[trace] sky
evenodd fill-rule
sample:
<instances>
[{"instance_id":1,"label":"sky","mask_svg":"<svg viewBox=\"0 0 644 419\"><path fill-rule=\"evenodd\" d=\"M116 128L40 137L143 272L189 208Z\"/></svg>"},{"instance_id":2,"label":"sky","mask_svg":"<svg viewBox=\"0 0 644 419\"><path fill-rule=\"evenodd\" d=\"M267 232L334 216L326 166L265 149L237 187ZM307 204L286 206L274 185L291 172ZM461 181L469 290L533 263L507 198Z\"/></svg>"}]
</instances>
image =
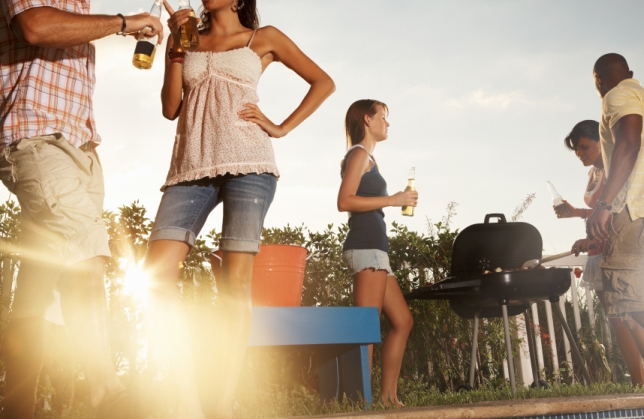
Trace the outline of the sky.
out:
<instances>
[{"instance_id":1,"label":"sky","mask_svg":"<svg viewBox=\"0 0 644 419\"><path fill-rule=\"evenodd\" d=\"M281 174L275 198L265 221L266 228L303 224L314 232L348 221L346 214L337 212L336 199L340 183L339 163L345 153L344 115L351 102L368 97L385 102L389 108L389 139L376 147L375 156L391 194L405 188L409 167L415 166L419 202L414 218L401 216L400 208L385 208L385 221L401 223L420 233L427 233L427 224L442 220L451 201L458 203L451 227L461 229L484 220L487 213L503 213L509 218L529 193L537 196L521 219L541 231L545 255L569 250L574 241L585 236L582 219L557 220L545 182L550 179L563 197L576 206L582 206L588 171L562 142L577 121L600 118L601 101L594 89L591 68L598 57L611 51L625 55L636 78L644 72L643 2L636 0L480 0L413 0L403 1L357 0L257 0L262 24L278 27L335 80L336 92L307 120L285 137L272 140ZM99 149L105 172L106 192L105 208L113 210L137 200L147 208L149 217L154 218L170 160L176 124L161 117L160 91L164 64L159 55L150 71L138 70L131 65L134 39L113 36L97 41L97 82L94 98L95 117L103 143ZM276 62L264 72L259 85L260 109L278 124L296 108L309 87L298 75ZM152 1L126 0L92 0L92 13L129 14L149 10ZM215 209L203 230L221 229L222 208Z\"/></svg>"}]
</instances>

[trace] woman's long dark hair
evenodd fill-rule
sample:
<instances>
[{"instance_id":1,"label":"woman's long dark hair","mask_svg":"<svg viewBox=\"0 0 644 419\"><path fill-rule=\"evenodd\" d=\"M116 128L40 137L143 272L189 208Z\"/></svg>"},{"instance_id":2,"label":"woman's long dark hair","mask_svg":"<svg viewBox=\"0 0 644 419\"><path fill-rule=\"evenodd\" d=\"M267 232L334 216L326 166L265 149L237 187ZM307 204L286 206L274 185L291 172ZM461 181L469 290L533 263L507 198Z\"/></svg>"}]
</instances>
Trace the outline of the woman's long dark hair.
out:
<instances>
[{"instance_id":1,"label":"woman's long dark hair","mask_svg":"<svg viewBox=\"0 0 644 419\"><path fill-rule=\"evenodd\" d=\"M259 28L259 16L256 5L256 0L238 0L236 5L244 5L240 8L238 7L237 13L241 24L245 27L251 29L255 29ZM209 32L211 25L211 15L209 11L203 10L200 15L199 33L204 34Z\"/></svg>"},{"instance_id":2,"label":"woman's long dark hair","mask_svg":"<svg viewBox=\"0 0 644 419\"><path fill-rule=\"evenodd\" d=\"M570 133L565 137L564 142L565 146L570 150L575 151L579 142L582 137L587 138L596 142L600 141L599 132L599 122L592 120L585 120L580 122L575 125Z\"/></svg>"}]
</instances>

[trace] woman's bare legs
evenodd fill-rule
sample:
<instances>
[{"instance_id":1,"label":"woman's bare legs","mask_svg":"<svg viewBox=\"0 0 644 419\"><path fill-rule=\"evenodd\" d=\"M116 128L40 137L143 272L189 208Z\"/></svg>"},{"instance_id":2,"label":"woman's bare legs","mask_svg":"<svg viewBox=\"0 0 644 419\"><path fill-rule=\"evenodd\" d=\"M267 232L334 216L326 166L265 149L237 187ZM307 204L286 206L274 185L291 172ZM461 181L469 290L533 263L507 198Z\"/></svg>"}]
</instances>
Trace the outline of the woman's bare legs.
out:
<instances>
[{"instance_id":1,"label":"woman's bare legs","mask_svg":"<svg viewBox=\"0 0 644 419\"><path fill-rule=\"evenodd\" d=\"M353 296L355 306L370 307L377 307L380 315L382 309L387 281L387 271L376 271L368 269L360 272L354 275ZM372 369L373 345L368 346L370 374Z\"/></svg>"},{"instance_id":2,"label":"woman's bare legs","mask_svg":"<svg viewBox=\"0 0 644 419\"><path fill-rule=\"evenodd\" d=\"M628 370L631 376L632 385L644 385L644 367L642 363L642 359L644 351L644 328L633 321L626 321L620 318L609 318L609 321L616 334L616 339ZM595 291L603 307L605 307L603 291Z\"/></svg>"},{"instance_id":3,"label":"woman's bare legs","mask_svg":"<svg viewBox=\"0 0 644 419\"><path fill-rule=\"evenodd\" d=\"M357 273L354 277L354 305L361 306L378 307L379 313L383 312L390 322L392 326L383 343L382 356L381 398L385 404L393 404L399 407L404 405L397 399L397 384L405 348L409 334L413 325L413 320L411 313L394 276L388 276L386 271L376 271L367 269ZM372 344L369 348L370 368L372 364Z\"/></svg>"},{"instance_id":4,"label":"woman's bare legs","mask_svg":"<svg viewBox=\"0 0 644 419\"><path fill-rule=\"evenodd\" d=\"M382 375L382 398L386 403L388 400L402 407L402 403L397 399L397 385L403 358L405 348L409 334L413 325L413 319L406 301L403 296L398 283L394 276L387 276L387 285L383 307L383 311L392 324L392 328L389 332L383 344L382 358L383 362Z\"/></svg>"},{"instance_id":5,"label":"woman's bare legs","mask_svg":"<svg viewBox=\"0 0 644 419\"><path fill-rule=\"evenodd\" d=\"M232 419L232 407L236 389L243 363L251 327L252 315L251 285L254 254L238 252L223 252L222 265L222 278L216 278L218 294L221 299L221 305L223 317L221 324L224 339L222 341L223 349L221 357L222 365L221 376L216 379L221 385L221 394L214 395L217 400L213 419Z\"/></svg>"},{"instance_id":6,"label":"woman's bare legs","mask_svg":"<svg viewBox=\"0 0 644 419\"><path fill-rule=\"evenodd\" d=\"M151 279L151 289L147 317L153 354L159 354L162 361L169 364L170 374L169 381L175 386L178 405L178 410L174 418L197 419L203 418L196 385L195 372L189 324L179 290L177 286L181 271L181 266L190 249L186 243L177 241L165 240L152 241L148 249L145 264L146 269Z\"/></svg>"}]
</instances>

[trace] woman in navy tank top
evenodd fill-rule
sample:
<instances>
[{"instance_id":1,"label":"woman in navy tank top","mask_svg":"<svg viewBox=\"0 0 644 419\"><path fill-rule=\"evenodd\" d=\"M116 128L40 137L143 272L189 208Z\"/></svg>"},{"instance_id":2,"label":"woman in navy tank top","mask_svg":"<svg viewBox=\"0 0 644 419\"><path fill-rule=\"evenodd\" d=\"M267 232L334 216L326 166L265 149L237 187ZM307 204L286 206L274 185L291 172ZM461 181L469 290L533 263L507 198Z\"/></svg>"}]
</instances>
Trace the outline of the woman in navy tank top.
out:
<instances>
[{"instance_id":1,"label":"woman in navy tank top","mask_svg":"<svg viewBox=\"0 0 644 419\"><path fill-rule=\"evenodd\" d=\"M353 291L354 305L376 307L387 316L392 326L383 343L382 356L381 398L385 404L399 407L403 404L398 400L396 389L407 339L413 324L413 319L395 276L389 264L387 235L383 207L416 206L418 195L416 191L398 192L391 196L387 194L386 183L380 174L373 155L376 144L387 139L387 131L389 124L386 119L388 108L384 103L374 100L360 100L350 105L345 120L346 133L349 148L342 163L341 175L342 179L337 202L338 210L350 212L348 235L343 247L343 258L351 270L354 278ZM369 349L370 367L372 356L372 345Z\"/></svg>"}]
</instances>

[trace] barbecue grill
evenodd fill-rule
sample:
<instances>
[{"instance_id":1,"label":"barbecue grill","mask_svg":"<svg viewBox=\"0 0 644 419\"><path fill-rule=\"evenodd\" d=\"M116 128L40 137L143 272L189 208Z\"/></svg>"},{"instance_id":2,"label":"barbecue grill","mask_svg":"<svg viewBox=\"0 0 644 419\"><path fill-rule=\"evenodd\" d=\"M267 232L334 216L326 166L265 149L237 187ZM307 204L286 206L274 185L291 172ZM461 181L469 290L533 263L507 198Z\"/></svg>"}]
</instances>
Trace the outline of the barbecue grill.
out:
<instances>
[{"instance_id":1,"label":"barbecue grill","mask_svg":"<svg viewBox=\"0 0 644 419\"><path fill-rule=\"evenodd\" d=\"M571 284L570 268L533 269L525 270L520 269L526 260L542 258L542 239L538 230L528 223L508 222L503 214L487 214L483 223L469 226L460 232L454 242L452 250L451 276L437 283L414 290L405 296L406 300L427 299L432 300L447 299L453 311L462 318L473 319L473 337L469 381L469 389L473 388L478 338L478 320L482 318L503 317L508 364L512 393L516 394L516 388L508 318L522 313L525 315L529 350L533 375L537 388L541 385L536 356L536 342L530 327L530 304L540 301L549 300L562 325L570 343L573 354L581 369L587 384L592 383L569 327L558 303L560 296L567 292ZM503 268L502 272L495 272L496 268Z\"/></svg>"}]
</instances>

